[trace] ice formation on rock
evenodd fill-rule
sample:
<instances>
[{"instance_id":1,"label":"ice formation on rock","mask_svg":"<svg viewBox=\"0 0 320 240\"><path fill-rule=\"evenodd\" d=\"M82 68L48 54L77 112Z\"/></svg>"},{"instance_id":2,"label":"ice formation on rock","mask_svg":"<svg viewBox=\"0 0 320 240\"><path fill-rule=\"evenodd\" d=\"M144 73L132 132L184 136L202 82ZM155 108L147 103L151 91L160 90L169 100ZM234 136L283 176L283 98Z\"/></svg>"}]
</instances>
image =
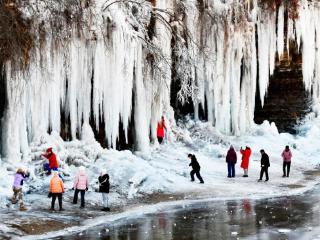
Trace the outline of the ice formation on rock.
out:
<instances>
[{"instance_id":1,"label":"ice formation on rock","mask_svg":"<svg viewBox=\"0 0 320 240\"><path fill-rule=\"evenodd\" d=\"M61 132L62 113L71 130L73 140L81 135L82 125L89 126L92 116L97 129L103 121L107 140L109 147L115 147L119 132L120 121L126 135L132 115L134 117L135 149L144 151L148 149L150 139L154 140L156 136L156 124L162 113L172 120L172 110L170 106L171 65L173 51L177 60L176 71L180 76L181 85L192 97L195 109L195 118L198 117L199 106L206 109L209 120L221 133L239 135L247 131L253 124L256 91L258 78L259 89L258 93L263 104L268 87L269 79L273 72L276 59L281 57L290 39L295 39L301 48L303 59L303 76L306 88L313 94L315 111L320 111L320 53L320 31L319 27L320 11L316 2L301 0L299 13L301 18L294 20L288 20L288 38L285 44L284 23L285 6L281 5L277 12L260 8L257 0L249 1L231 0L227 1L213 0L203 1L204 6L199 6L199 1L166 0L156 1L152 4L144 1L142 5L132 3L122 4L112 4L105 10L105 1L96 0L83 14L90 26L80 30L75 26L71 26L68 39L58 41L44 15L37 24L44 22L47 33L43 44L38 38L38 45L34 48L28 73L12 71L10 61L6 66L8 105L2 122L3 134L2 138L4 154L14 161L22 155L28 155L28 144L46 132ZM157 12L153 37L146 42L145 28L152 17L153 11Z\"/></svg>"}]
</instances>

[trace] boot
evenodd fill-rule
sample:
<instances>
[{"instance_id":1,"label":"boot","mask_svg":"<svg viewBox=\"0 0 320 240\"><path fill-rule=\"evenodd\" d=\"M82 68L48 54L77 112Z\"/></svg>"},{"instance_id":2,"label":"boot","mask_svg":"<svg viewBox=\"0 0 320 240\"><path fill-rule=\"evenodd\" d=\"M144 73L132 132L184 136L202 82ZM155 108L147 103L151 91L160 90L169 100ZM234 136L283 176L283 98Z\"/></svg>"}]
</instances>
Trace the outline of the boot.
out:
<instances>
[{"instance_id":1,"label":"boot","mask_svg":"<svg viewBox=\"0 0 320 240\"><path fill-rule=\"evenodd\" d=\"M109 207L105 207L101 210L103 211L107 211L106 212L110 211L110 208Z\"/></svg>"},{"instance_id":2,"label":"boot","mask_svg":"<svg viewBox=\"0 0 320 240\"><path fill-rule=\"evenodd\" d=\"M16 198L12 198L11 202L13 203L11 204L16 204L17 202Z\"/></svg>"},{"instance_id":3,"label":"boot","mask_svg":"<svg viewBox=\"0 0 320 240\"><path fill-rule=\"evenodd\" d=\"M21 205L19 210L22 211L27 211L27 208L26 207L22 205L22 207Z\"/></svg>"}]
</instances>

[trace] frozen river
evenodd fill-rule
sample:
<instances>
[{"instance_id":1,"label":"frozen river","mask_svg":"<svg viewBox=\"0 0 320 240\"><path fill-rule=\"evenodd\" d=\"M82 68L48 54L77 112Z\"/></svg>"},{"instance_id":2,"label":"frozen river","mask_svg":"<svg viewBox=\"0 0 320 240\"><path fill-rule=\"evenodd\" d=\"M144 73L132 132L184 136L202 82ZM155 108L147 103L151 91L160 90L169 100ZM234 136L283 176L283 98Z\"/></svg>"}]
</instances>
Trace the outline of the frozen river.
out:
<instances>
[{"instance_id":1,"label":"frozen river","mask_svg":"<svg viewBox=\"0 0 320 240\"><path fill-rule=\"evenodd\" d=\"M142 216L123 219L113 224L101 225L85 231L56 239L131 239L129 240L151 239L256 239L320 239L320 218L319 209L320 185L315 190L305 193L304 195L256 200L249 200L245 199L241 200L221 201L206 202L172 206L169 207L163 211L152 214L147 214Z\"/></svg>"}]
</instances>

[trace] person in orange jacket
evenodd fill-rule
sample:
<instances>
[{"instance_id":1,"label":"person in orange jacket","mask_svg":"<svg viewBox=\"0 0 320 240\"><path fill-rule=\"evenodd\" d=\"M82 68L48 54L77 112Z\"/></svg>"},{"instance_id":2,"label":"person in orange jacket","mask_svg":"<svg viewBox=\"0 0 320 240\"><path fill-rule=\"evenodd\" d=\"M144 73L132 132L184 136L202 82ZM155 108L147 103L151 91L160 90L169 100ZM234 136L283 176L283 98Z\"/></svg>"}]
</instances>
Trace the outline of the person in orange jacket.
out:
<instances>
[{"instance_id":1,"label":"person in orange jacket","mask_svg":"<svg viewBox=\"0 0 320 240\"><path fill-rule=\"evenodd\" d=\"M157 137L159 144L162 144L163 140L165 136L165 131L167 130L164 116L162 116L161 119L162 120L158 122L157 129Z\"/></svg>"},{"instance_id":2,"label":"person in orange jacket","mask_svg":"<svg viewBox=\"0 0 320 240\"><path fill-rule=\"evenodd\" d=\"M59 206L59 210L62 211L63 211L62 204L62 196L64 192L64 185L62 180L59 176L59 174L57 171L53 171L53 176L51 180L50 181L49 197L52 197L51 208L51 210L54 210L56 198L58 198Z\"/></svg>"},{"instance_id":3,"label":"person in orange jacket","mask_svg":"<svg viewBox=\"0 0 320 240\"><path fill-rule=\"evenodd\" d=\"M250 147L246 146L245 150L244 151L241 147L240 154L241 152L242 156L241 168L243 168L244 172L243 178L244 177L248 177L248 172L249 160L251 155L251 151Z\"/></svg>"},{"instance_id":4,"label":"person in orange jacket","mask_svg":"<svg viewBox=\"0 0 320 240\"><path fill-rule=\"evenodd\" d=\"M55 153L53 152L52 147L51 147L47 149L46 153L45 153L41 155L49 160L49 166L50 170L49 175L51 172L52 171L58 171L58 167L59 167L57 158Z\"/></svg>"}]
</instances>

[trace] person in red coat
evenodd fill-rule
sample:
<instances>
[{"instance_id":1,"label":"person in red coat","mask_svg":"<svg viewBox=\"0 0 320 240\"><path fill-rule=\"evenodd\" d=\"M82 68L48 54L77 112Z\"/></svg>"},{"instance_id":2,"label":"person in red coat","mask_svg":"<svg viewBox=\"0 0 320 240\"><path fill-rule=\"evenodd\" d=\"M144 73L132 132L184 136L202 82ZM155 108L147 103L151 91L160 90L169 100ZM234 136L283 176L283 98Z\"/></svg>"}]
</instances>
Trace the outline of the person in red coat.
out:
<instances>
[{"instance_id":1,"label":"person in red coat","mask_svg":"<svg viewBox=\"0 0 320 240\"><path fill-rule=\"evenodd\" d=\"M247 145L244 151L241 147L240 153L242 154L242 158L241 167L242 168L244 169L244 173L243 177L248 177L248 171L249 161L251 154L251 150Z\"/></svg>"},{"instance_id":2,"label":"person in red coat","mask_svg":"<svg viewBox=\"0 0 320 240\"><path fill-rule=\"evenodd\" d=\"M49 164L50 172L53 171L58 171L58 167L59 167L56 155L52 150L51 146L50 148L47 149L46 153L45 153L41 155L49 160Z\"/></svg>"},{"instance_id":3,"label":"person in red coat","mask_svg":"<svg viewBox=\"0 0 320 240\"><path fill-rule=\"evenodd\" d=\"M164 116L162 116L161 121L158 122L157 131L157 138L159 143L162 144L163 140L165 136L165 131L167 130L165 121Z\"/></svg>"}]
</instances>

